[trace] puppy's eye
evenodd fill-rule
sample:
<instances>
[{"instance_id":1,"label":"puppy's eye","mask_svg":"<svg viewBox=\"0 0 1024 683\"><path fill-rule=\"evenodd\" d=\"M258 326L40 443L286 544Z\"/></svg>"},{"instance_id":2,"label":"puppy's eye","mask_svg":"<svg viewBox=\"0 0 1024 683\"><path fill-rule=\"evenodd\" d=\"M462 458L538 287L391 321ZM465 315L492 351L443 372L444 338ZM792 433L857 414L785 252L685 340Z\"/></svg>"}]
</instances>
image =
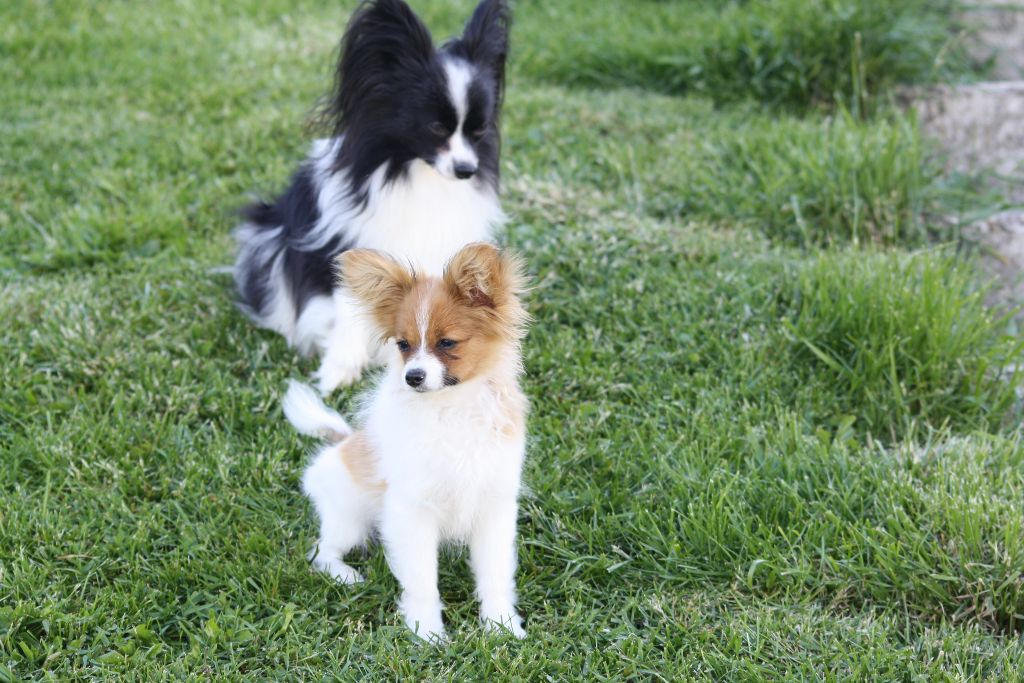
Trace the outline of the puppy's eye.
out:
<instances>
[{"instance_id":1,"label":"puppy's eye","mask_svg":"<svg viewBox=\"0 0 1024 683\"><path fill-rule=\"evenodd\" d=\"M404 339L398 339L397 342L397 346L400 351L404 353L409 351L411 347L408 341Z\"/></svg>"},{"instance_id":2,"label":"puppy's eye","mask_svg":"<svg viewBox=\"0 0 1024 683\"><path fill-rule=\"evenodd\" d=\"M450 350L454 348L458 343L452 339L444 338L437 343L437 347L442 350Z\"/></svg>"},{"instance_id":3,"label":"puppy's eye","mask_svg":"<svg viewBox=\"0 0 1024 683\"><path fill-rule=\"evenodd\" d=\"M474 140L478 140L482 138L486 132L486 127L482 127L468 132L469 137Z\"/></svg>"},{"instance_id":4,"label":"puppy's eye","mask_svg":"<svg viewBox=\"0 0 1024 683\"><path fill-rule=\"evenodd\" d=\"M445 138L449 137L450 133L449 129L440 121L433 121L428 127L429 132L437 136Z\"/></svg>"}]
</instances>

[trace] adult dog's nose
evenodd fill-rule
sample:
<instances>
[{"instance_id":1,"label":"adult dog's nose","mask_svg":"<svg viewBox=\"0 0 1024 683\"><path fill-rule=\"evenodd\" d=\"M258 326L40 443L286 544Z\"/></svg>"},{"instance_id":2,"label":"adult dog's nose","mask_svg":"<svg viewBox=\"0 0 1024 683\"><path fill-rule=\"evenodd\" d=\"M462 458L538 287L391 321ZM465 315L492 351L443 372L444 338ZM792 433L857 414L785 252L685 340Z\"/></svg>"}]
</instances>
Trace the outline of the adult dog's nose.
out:
<instances>
[{"instance_id":1,"label":"adult dog's nose","mask_svg":"<svg viewBox=\"0 0 1024 683\"><path fill-rule=\"evenodd\" d=\"M405 377L407 384L412 387L419 387L424 381L427 373L422 369L415 368L407 371Z\"/></svg>"},{"instance_id":2,"label":"adult dog's nose","mask_svg":"<svg viewBox=\"0 0 1024 683\"><path fill-rule=\"evenodd\" d=\"M472 177L477 171L477 166L473 164L460 162L454 165L454 174L459 179L467 179Z\"/></svg>"}]
</instances>

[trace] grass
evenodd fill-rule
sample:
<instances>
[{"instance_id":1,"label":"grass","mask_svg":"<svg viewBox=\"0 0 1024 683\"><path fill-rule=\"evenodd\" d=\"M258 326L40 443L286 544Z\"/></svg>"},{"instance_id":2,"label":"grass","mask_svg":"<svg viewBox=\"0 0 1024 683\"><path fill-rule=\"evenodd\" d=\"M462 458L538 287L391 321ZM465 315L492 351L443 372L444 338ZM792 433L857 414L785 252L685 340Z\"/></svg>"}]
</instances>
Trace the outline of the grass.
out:
<instances>
[{"instance_id":1,"label":"grass","mask_svg":"<svg viewBox=\"0 0 1024 683\"><path fill-rule=\"evenodd\" d=\"M703 193L693 199L724 217L756 223L775 237L797 244L819 243L870 242L878 244L920 244L928 239L927 211L941 201L942 186L928 159L912 114L900 114L863 123L844 111L822 120L752 123L717 146L699 178Z\"/></svg>"},{"instance_id":2,"label":"grass","mask_svg":"<svg viewBox=\"0 0 1024 683\"><path fill-rule=\"evenodd\" d=\"M506 126L522 153L510 161L513 187L525 177L553 185L571 185L586 191L595 216L608 209L623 208L668 221L700 220L757 230L779 243L801 247L856 244L923 246L934 240L954 240L960 217L977 213L982 201L965 190L969 179L942 178L936 153L924 142L911 113L889 112L864 122L847 113L767 116L763 111L742 105L722 110L703 99L680 99L620 90L581 93L540 87L517 98L518 113L508 112ZM580 127L566 126L561 117L580 122Z\"/></svg>"},{"instance_id":3,"label":"grass","mask_svg":"<svg viewBox=\"0 0 1024 683\"><path fill-rule=\"evenodd\" d=\"M895 254L840 253L823 255L803 267L793 292L794 320L790 326L794 347L794 363L811 366L835 390L836 413L854 416L880 438L893 438L911 428L915 420L925 419L934 424L955 421L962 425L997 430L1016 402L1017 376L1009 368L1024 349L1015 336L991 334L1004 325L984 306L983 293L974 284L972 274L951 256L933 253Z\"/></svg>"},{"instance_id":4,"label":"grass","mask_svg":"<svg viewBox=\"0 0 1024 683\"><path fill-rule=\"evenodd\" d=\"M444 559L441 582L453 642L440 650L412 643L395 614L396 587L378 548L355 561L369 581L340 588L309 572L303 556L316 528L297 481L310 446L284 425L278 406L285 381L313 370L276 337L253 329L231 305L230 280L210 270L230 261L231 212L248 194L280 187L304 148L303 118L323 88L342 17L316 3L45 3L22 0L0 13L0 348L0 679L214 679L619 680L1020 680L1024 664L1024 462L1017 378L1001 371L1020 349L1003 322L981 307L977 273L951 250L921 246L951 235L930 218L951 211L946 188L909 117L886 111L860 118L818 106L850 86L836 66L802 90L733 66L700 88L660 84L665 70L631 76L619 67L658 63L673 30L711 46L763 19L765 36L788 32L804 63L839 64L848 46L816 36L822 25L869 36L865 7L899 19L903 45L869 81L874 94L897 80L924 81L946 73L909 64L934 64L951 27L925 4L854 0L822 4L820 23L783 21L798 3L645 2L639 5L588 4L577 25L557 18L579 6L520 2L505 119L504 196L512 217L506 239L527 257L536 285L528 304L537 321L528 341L526 387L534 404L519 548L521 601L530 637L519 644L476 629L468 569L455 552ZM440 36L456 29L470 2L419 1ZM628 47L636 59L599 63L612 46ZM342 392L337 405L350 410L356 392ZM648 43L637 40L654 20L659 29ZM594 62L577 58L592 43Z\"/></svg>"},{"instance_id":5,"label":"grass","mask_svg":"<svg viewBox=\"0 0 1024 683\"><path fill-rule=\"evenodd\" d=\"M605 87L631 86L671 94L702 94L720 103L748 99L797 109L848 101L859 88L878 93L900 83L928 81L969 70L961 39L950 19L956 4L948 1L911 0L902 4L883 0L735 0L724 2L693 0L646 0L629 4L591 3L581 0L552 3L524 2L522 22L530 28L555 24L567 32L564 40L523 45L522 69L533 76L562 84Z\"/></svg>"}]
</instances>

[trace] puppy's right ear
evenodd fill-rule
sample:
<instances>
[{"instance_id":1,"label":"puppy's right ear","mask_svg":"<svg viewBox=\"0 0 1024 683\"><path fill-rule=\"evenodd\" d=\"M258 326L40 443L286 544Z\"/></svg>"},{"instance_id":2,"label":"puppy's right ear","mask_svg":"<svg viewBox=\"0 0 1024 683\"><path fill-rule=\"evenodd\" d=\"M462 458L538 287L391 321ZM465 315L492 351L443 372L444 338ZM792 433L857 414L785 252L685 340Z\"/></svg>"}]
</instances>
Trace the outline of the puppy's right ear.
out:
<instances>
[{"instance_id":1,"label":"puppy's right ear","mask_svg":"<svg viewBox=\"0 0 1024 683\"><path fill-rule=\"evenodd\" d=\"M338 258L340 282L344 288L370 311L376 326L385 337L393 331L400 304L413 287L414 277L413 273L382 252L365 249L356 249L343 252Z\"/></svg>"}]
</instances>

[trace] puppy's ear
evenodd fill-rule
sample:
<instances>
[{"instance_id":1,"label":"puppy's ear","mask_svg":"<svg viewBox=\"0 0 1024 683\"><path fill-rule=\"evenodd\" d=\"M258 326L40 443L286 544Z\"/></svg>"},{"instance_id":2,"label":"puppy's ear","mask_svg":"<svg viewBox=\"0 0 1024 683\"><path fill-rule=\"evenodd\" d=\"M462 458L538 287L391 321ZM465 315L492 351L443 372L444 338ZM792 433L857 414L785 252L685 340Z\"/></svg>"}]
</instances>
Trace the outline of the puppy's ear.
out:
<instances>
[{"instance_id":1,"label":"puppy's ear","mask_svg":"<svg viewBox=\"0 0 1024 683\"><path fill-rule=\"evenodd\" d=\"M444 272L443 281L451 297L471 308L468 314L474 316L496 335L517 343L525 334L530 318L522 306L519 298L525 287L525 279L522 261L513 253L500 251L490 244L476 243L465 247L452 258Z\"/></svg>"},{"instance_id":2,"label":"puppy's ear","mask_svg":"<svg viewBox=\"0 0 1024 683\"><path fill-rule=\"evenodd\" d=\"M500 309L515 301L523 289L524 278L521 260L513 254L501 251L491 244L475 243L462 248L448 263L443 277L444 283L453 297L472 307Z\"/></svg>"},{"instance_id":3,"label":"puppy's ear","mask_svg":"<svg viewBox=\"0 0 1024 683\"><path fill-rule=\"evenodd\" d=\"M467 23L461 41L465 47L469 61L487 66L492 70L498 82L499 95L504 83L505 64L507 59L509 39L510 15L506 2L502 0L482 0Z\"/></svg>"},{"instance_id":4,"label":"puppy's ear","mask_svg":"<svg viewBox=\"0 0 1024 683\"><path fill-rule=\"evenodd\" d=\"M477 307L495 308L493 277L499 258L499 252L494 246L482 243L475 243L465 247L453 256L445 268L443 280L452 297L470 306Z\"/></svg>"},{"instance_id":5,"label":"puppy's ear","mask_svg":"<svg viewBox=\"0 0 1024 683\"><path fill-rule=\"evenodd\" d=\"M357 249L343 252L338 258L339 280L342 286L371 312L375 325L382 334L387 335L393 330L400 305L413 287L414 279L413 273L385 254L374 250Z\"/></svg>"}]
</instances>

